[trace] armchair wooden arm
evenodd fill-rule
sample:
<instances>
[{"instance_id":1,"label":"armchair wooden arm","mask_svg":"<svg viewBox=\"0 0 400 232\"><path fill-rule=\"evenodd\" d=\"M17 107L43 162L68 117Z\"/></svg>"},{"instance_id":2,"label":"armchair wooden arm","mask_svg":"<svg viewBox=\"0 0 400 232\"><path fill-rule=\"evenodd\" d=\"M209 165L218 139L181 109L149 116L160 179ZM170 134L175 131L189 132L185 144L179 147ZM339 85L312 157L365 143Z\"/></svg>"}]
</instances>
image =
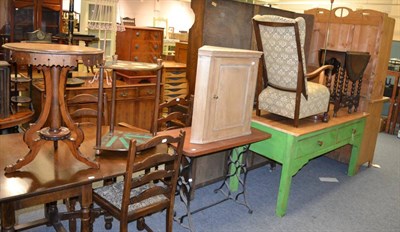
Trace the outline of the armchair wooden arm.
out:
<instances>
[{"instance_id":1,"label":"armchair wooden arm","mask_svg":"<svg viewBox=\"0 0 400 232\"><path fill-rule=\"evenodd\" d=\"M333 65L325 65L321 66L312 72L310 73L305 74L305 75L309 81L310 78L311 79L312 79L320 75L322 71L329 70L331 71L333 69Z\"/></svg>"}]
</instances>

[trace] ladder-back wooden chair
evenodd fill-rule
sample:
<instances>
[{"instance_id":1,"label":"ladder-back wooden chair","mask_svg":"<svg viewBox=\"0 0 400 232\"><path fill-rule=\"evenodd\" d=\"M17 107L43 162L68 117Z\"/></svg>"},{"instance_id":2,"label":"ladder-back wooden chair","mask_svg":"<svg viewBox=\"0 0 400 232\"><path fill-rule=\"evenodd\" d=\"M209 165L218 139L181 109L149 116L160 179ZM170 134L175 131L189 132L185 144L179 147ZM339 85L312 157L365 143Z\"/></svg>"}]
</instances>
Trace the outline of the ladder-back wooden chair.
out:
<instances>
[{"instance_id":1,"label":"ladder-back wooden chair","mask_svg":"<svg viewBox=\"0 0 400 232\"><path fill-rule=\"evenodd\" d=\"M311 116L323 114L323 121L328 121L328 114L330 93L328 88L322 84L309 81L309 79L317 77L324 77L325 70L331 70L333 66L329 65L323 66L311 73L307 73L304 51L305 35L305 20L301 17L294 19L281 17L274 15L257 15L253 17L253 22L258 50L264 53L262 57L263 75L263 90L259 93L257 105L258 105L257 114L262 110L289 118L294 119L294 126L298 127L299 123L299 119ZM324 81L320 79L320 82Z\"/></svg>"},{"instance_id":2,"label":"ladder-back wooden chair","mask_svg":"<svg viewBox=\"0 0 400 232\"><path fill-rule=\"evenodd\" d=\"M86 126L95 126L96 119L99 115L98 112L97 107L92 107L98 104L98 96L90 94L79 94L66 100L68 109L69 107L70 116L74 122L79 126L77 127ZM104 125L109 125L109 119L107 101L107 97L106 93L103 93L103 111L99 114L103 117L102 121ZM64 202L67 208L68 212L72 214L75 210L76 203L78 200L78 198L72 198L64 199ZM76 219L72 217L69 220L69 227L70 231L76 231ZM58 146L58 141L54 141L54 146L56 150Z\"/></svg>"},{"instance_id":3,"label":"ladder-back wooden chair","mask_svg":"<svg viewBox=\"0 0 400 232\"><path fill-rule=\"evenodd\" d=\"M183 130L178 137L166 136L156 136L142 144L137 144L136 140L131 140L128 154L126 170L124 176L124 181L118 182L98 188L93 190L93 198L94 202L111 215L120 221L120 231L128 231L128 222L137 220L137 229L142 230L152 231L145 222L144 217L166 209L166 231L172 231L175 194L185 134ZM106 219L106 229L111 229L111 221ZM165 167L156 169L154 168L159 166ZM147 170L151 171L145 172Z\"/></svg>"},{"instance_id":4,"label":"ladder-back wooden chair","mask_svg":"<svg viewBox=\"0 0 400 232\"><path fill-rule=\"evenodd\" d=\"M98 97L94 95L90 94L79 94L67 100L67 104L69 108L70 115L73 120L80 125L85 124L90 124L94 125L96 121L95 119L99 116L98 111L95 107L90 108L90 105L98 104ZM102 115L102 121L104 125L109 125L109 119L107 101L107 96L105 92L103 95L103 112L99 113Z\"/></svg>"},{"instance_id":5,"label":"ladder-back wooden chair","mask_svg":"<svg viewBox=\"0 0 400 232\"><path fill-rule=\"evenodd\" d=\"M193 95L186 98L175 98L169 101L166 101L160 104L159 108L159 112L160 116L157 121L158 125L158 131L162 131L180 128L187 127L191 125L193 106Z\"/></svg>"}]
</instances>

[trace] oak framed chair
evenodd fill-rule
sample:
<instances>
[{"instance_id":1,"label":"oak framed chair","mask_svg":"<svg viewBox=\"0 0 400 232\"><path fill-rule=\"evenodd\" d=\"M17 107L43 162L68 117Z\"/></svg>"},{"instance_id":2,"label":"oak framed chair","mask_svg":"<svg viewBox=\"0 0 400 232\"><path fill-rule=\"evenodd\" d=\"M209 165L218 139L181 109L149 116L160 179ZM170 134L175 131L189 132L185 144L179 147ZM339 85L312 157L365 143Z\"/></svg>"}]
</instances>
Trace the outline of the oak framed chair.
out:
<instances>
[{"instance_id":1,"label":"oak framed chair","mask_svg":"<svg viewBox=\"0 0 400 232\"><path fill-rule=\"evenodd\" d=\"M259 116L261 110L293 119L295 128L299 126L299 119L322 114L322 121L327 122L329 118L328 114L330 93L328 88L323 84L326 79L330 79L331 73L333 66L329 65L325 65L310 73L307 73L304 49L305 37L305 20L301 17L294 19L273 15L257 15L253 17L253 24L258 50L263 52L262 58L262 74L263 90L258 93L257 110L256 112ZM319 83L308 81L319 76Z\"/></svg>"},{"instance_id":2,"label":"oak framed chair","mask_svg":"<svg viewBox=\"0 0 400 232\"><path fill-rule=\"evenodd\" d=\"M131 140L128 154L126 170L124 176L124 180L100 187L93 190L93 201L109 214L120 221L120 231L128 231L128 223L132 221L137 221L137 226L138 230L152 231L146 223L144 217L160 211L166 210L166 231L172 231L175 195L184 140L186 132L182 131L178 137L167 136L156 136L142 144L137 144L136 140ZM111 220L106 219L105 229L111 229ZM164 168L155 168L162 166Z\"/></svg>"}]
</instances>

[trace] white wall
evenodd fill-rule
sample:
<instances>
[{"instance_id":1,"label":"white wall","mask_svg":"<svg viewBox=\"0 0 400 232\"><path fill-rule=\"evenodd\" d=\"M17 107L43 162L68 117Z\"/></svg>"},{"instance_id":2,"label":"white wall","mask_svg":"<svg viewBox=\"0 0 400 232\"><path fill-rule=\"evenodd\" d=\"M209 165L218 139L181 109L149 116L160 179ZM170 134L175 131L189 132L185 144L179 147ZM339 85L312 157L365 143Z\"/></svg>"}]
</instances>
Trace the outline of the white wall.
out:
<instances>
[{"instance_id":1,"label":"white wall","mask_svg":"<svg viewBox=\"0 0 400 232\"><path fill-rule=\"evenodd\" d=\"M192 10L190 6L190 2L185 1L171 0L119 0L119 12L120 16L125 17L135 18L136 26L153 26L153 17L163 17L168 19L168 27L174 27L175 32L182 31L188 31L193 23L194 21L194 15Z\"/></svg>"},{"instance_id":2,"label":"white wall","mask_svg":"<svg viewBox=\"0 0 400 232\"><path fill-rule=\"evenodd\" d=\"M81 13L81 0L74 0L74 12ZM63 0L62 5L62 9L65 11L69 11L69 8L70 0Z\"/></svg>"}]
</instances>

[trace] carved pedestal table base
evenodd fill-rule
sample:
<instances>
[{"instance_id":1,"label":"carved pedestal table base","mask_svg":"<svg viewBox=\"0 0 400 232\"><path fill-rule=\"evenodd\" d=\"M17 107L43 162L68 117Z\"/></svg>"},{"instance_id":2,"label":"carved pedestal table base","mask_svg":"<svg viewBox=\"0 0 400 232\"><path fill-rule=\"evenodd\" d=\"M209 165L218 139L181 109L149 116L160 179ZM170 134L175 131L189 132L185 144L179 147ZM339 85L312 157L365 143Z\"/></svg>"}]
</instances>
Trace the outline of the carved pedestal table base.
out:
<instances>
[{"instance_id":1,"label":"carved pedestal table base","mask_svg":"<svg viewBox=\"0 0 400 232\"><path fill-rule=\"evenodd\" d=\"M54 141L55 143L60 140L67 144L73 156L78 160L93 168L98 168L98 164L83 156L79 150L79 147L83 141L84 135L81 129L74 123L69 114L64 98L67 72L76 66L78 61L82 61L85 65L90 66L102 64L103 54L102 50L93 48L56 44L8 43L2 46L11 51L11 59L18 64L25 64L37 66L38 69L43 71L45 84L45 101L43 109L37 121L31 125L24 135L24 141L28 146L30 150L24 157L20 159L14 164L5 167L5 173L14 172L34 160L43 143L47 141ZM48 120L50 127L43 127Z\"/></svg>"}]
</instances>

